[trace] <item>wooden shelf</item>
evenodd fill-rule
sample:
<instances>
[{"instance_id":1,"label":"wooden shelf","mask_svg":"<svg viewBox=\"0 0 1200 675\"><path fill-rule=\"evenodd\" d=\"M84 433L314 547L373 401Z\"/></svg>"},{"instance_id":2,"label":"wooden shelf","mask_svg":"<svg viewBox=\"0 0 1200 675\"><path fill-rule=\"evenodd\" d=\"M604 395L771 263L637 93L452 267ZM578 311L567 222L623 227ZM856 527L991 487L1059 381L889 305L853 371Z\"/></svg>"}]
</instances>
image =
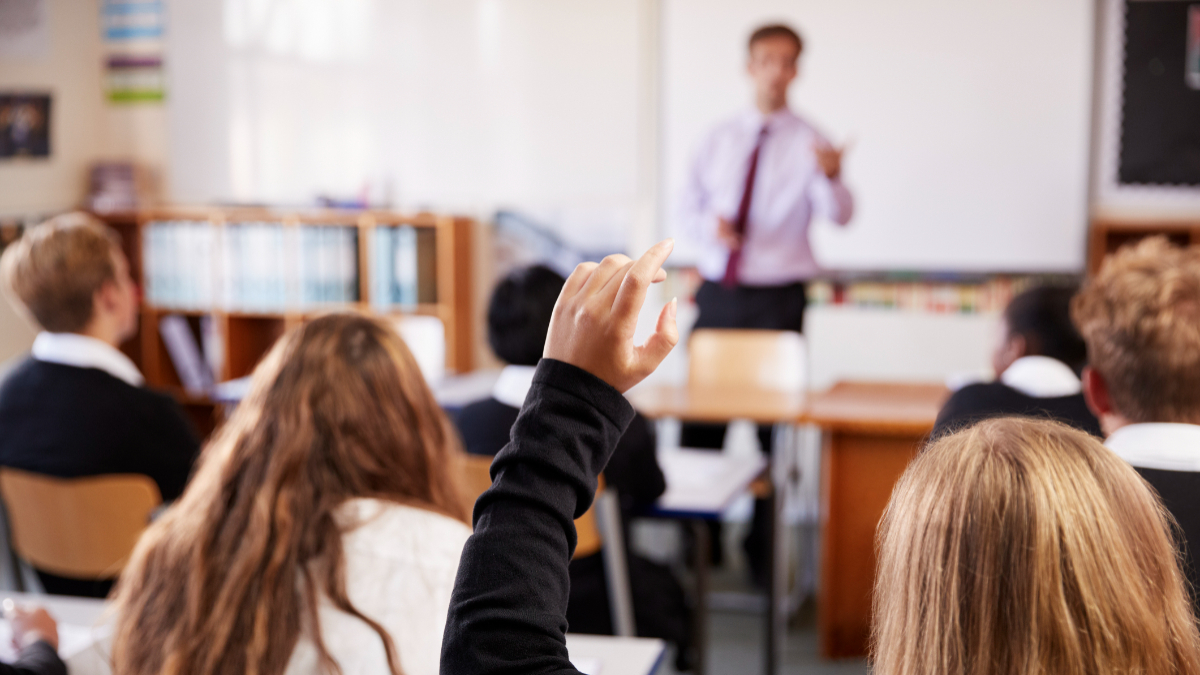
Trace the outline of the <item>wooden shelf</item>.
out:
<instances>
[{"instance_id":1,"label":"wooden shelf","mask_svg":"<svg viewBox=\"0 0 1200 675\"><path fill-rule=\"evenodd\" d=\"M201 317L211 316L222 342L224 365L215 377L219 382L249 375L262 357L285 331L317 316L338 311L359 311L389 317L417 315L439 317L445 326L447 371L455 374L473 369L473 340L472 269L474 223L471 219L427 213L408 214L373 210L362 211L329 209L287 210L246 207L182 207L154 207L137 211L94 214L118 231L136 283L144 284L143 231L148 224L158 221L204 221L219 227L245 222L269 222L291 227L335 225L360 228L357 256L360 302L261 312L219 308L173 307L142 303L138 339L122 347L141 369L151 387L172 393L206 436L219 423L222 406L214 404L207 396L193 396L184 390L160 334L159 319L168 314L185 316L198 336ZM434 290L429 300L413 306L374 308L370 296L371 252L364 229L406 225L429 230L420 237L431 237L429 276L421 281Z\"/></svg>"},{"instance_id":2,"label":"wooden shelf","mask_svg":"<svg viewBox=\"0 0 1200 675\"><path fill-rule=\"evenodd\" d=\"M1182 246L1200 245L1200 219L1147 219L1143 220L1099 218L1093 221L1091 225L1088 258L1088 273L1094 273L1098 271L1105 257L1123 246L1134 243L1149 236L1164 235L1173 243Z\"/></svg>"}]
</instances>

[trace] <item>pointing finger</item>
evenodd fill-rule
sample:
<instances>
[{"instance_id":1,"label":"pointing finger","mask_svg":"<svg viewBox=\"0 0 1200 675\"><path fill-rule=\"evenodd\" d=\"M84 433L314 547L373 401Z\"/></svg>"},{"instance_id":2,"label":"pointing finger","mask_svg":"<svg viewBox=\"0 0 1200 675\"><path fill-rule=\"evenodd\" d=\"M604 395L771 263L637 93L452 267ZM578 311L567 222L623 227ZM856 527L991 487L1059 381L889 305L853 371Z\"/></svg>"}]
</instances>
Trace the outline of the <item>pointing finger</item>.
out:
<instances>
[{"instance_id":1,"label":"pointing finger","mask_svg":"<svg viewBox=\"0 0 1200 675\"><path fill-rule=\"evenodd\" d=\"M662 265L673 250L673 239L666 239L647 250L631 267L621 283L613 307L613 318L617 321L629 319L635 321L644 301L648 287L658 275Z\"/></svg>"}]
</instances>

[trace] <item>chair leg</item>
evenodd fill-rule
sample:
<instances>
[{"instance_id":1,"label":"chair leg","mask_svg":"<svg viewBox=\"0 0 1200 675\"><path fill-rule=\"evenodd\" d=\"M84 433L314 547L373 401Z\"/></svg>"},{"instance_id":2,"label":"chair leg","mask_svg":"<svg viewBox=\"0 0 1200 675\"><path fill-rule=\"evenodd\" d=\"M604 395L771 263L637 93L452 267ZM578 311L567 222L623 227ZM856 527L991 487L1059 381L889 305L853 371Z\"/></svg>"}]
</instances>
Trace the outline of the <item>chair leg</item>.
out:
<instances>
[{"instance_id":1,"label":"chair leg","mask_svg":"<svg viewBox=\"0 0 1200 675\"><path fill-rule=\"evenodd\" d=\"M596 497L597 518L602 540L602 553L609 596L610 612L613 619L614 632L617 636L628 637L636 637L636 631L632 596L619 506L616 493L612 489L607 489Z\"/></svg>"}]
</instances>

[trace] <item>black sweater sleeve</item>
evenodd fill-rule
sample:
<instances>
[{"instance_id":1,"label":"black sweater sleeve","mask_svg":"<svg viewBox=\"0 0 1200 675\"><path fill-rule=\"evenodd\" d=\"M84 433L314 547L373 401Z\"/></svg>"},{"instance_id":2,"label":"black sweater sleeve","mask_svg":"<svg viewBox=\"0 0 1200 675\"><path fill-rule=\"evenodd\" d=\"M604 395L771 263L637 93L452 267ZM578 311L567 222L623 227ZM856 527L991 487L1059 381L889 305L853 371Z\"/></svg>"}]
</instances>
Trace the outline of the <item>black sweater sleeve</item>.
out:
<instances>
[{"instance_id":1,"label":"black sweater sleeve","mask_svg":"<svg viewBox=\"0 0 1200 675\"><path fill-rule=\"evenodd\" d=\"M13 664L0 664L0 675L67 675L67 668L51 645L43 641L39 641L22 650L19 660Z\"/></svg>"},{"instance_id":2,"label":"black sweater sleeve","mask_svg":"<svg viewBox=\"0 0 1200 675\"><path fill-rule=\"evenodd\" d=\"M443 675L509 673L528 675L577 672L568 659L565 638L569 583L568 566L577 540L573 520L590 507L600 474L635 412L620 393L591 374L563 362L542 359L508 444L492 463L493 485L475 502L475 530L464 547L449 610L442 647L441 668Z\"/></svg>"}]
</instances>

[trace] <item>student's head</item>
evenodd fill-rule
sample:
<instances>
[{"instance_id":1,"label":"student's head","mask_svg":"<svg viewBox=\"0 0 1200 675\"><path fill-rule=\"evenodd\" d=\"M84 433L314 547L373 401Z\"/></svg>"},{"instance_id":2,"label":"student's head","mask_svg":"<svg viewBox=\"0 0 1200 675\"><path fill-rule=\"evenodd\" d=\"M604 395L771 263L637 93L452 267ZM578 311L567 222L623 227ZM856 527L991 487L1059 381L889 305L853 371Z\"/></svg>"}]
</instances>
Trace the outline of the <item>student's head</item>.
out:
<instances>
[{"instance_id":1,"label":"student's head","mask_svg":"<svg viewBox=\"0 0 1200 675\"><path fill-rule=\"evenodd\" d=\"M771 24L759 28L752 33L748 41L747 71L755 86L757 103L760 109L772 111L786 106L788 88L797 75L799 58L803 49L803 41L795 30L783 24Z\"/></svg>"},{"instance_id":2,"label":"student's head","mask_svg":"<svg viewBox=\"0 0 1200 675\"><path fill-rule=\"evenodd\" d=\"M1084 375L1084 393L1107 434L1129 423L1156 422L1200 423L1200 248L1177 248L1162 238L1154 238L1120 250L1107 258L1098 274L1088 280L1073 303L1072 315L1088 347L1089 368Z\"/></svg>"},{"instance_id":3,"label":"student's head","mask_svg":"<svg viewBox=\"0 0 1200 675\"><path fill-rule=\"evenodd\" d=\"M1087 348L1070 318L1071 300L1076 291L1074 287L1042 286L1029 289L1014 297L1004 312L1002 338L993 356L993 364L997 374L1001 374L1017 359L1026 356L1044 356L1053 358L1069 366L1079 374L1087 362Z\"/></svg>"},{"instance_id":4,"label":"student's head","mask_svg":"<svg viewBox=\"0 0 1200 675\"><path fill-rule=\"evenodd\" d=\"M207 446L185 494L144 534L117 586L118 623L113 652L115 671L134 675L167 672L208 674L243 672L282 673L303 626L317 625L318 597L328 598L336 608L358 617L376 631L386 646L394 675L399 675L396 649L386 631L357 612L346 596L341 535L354 525L337 516L338 507L352 497L369 497L413 505L466 520L457 484L458 451L453 430L431 394L414 359L399 336L382 321L354 314L333 314L316 319L285 334L255 369L248 395ZM320 636L315 641L324 663L330 663Z\"/></svg>"},{"instance_id":5,"label":"student's head","mask_svg":"<svg viewBox=\"0 0 1200 675\"><path fill-rule=\"evenodd\" d=\"M55 217L32 228L6 249L0 261L0 278L7 293L46 331L88 334L116 345L131 337L137 330L138 304L137 289L130 276L128 265L115 232L91 216L76 212Z\"/></svg>"},{"instance_id":6,"label":"student's head","mask_svg":"<svg viewBox=\"0 0 1200 675\"><path fill-rule=\"evenodd\" d=\"M985 421L936 441L913 461L895 488L877 533L878 564L874 600L873 644L874 672L880 675L905 675L917 673L1059 674L1140 673L1144 675L1180 675L1200 672L1200 640L1171 534L1173 521L1136 471L1090 435L1055 422L1004 418Z\"/></svg>"},{"instance_id":7,"label":"student's head","mask_svg":"<svg viewBox=\"0 0 1200 675\"><path fill-rule=\"evenodd\" d=\"M565 282L564 277L548 267L538 265L516 270L500 281L492 295L487 313L489 342L496 356L509 364L531 366L537 364L542 355L550 322L558 296Z\"/></svg>"}]
</instances>

